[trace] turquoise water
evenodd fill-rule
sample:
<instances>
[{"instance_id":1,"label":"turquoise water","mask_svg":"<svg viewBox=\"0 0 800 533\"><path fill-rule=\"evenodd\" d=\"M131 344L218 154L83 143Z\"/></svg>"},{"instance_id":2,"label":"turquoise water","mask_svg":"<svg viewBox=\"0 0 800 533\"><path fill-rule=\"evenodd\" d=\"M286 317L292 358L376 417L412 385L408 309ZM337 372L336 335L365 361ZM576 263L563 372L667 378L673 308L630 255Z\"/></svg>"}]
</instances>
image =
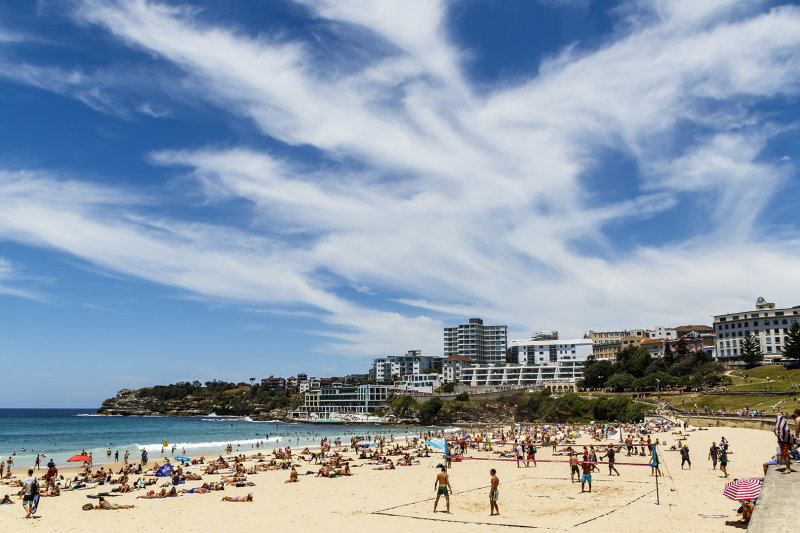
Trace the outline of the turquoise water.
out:
<instances>
[{"instance_id":1,"label":"turquoise water","mask_svg":"<svg viewBox=\"0 0 800 533\"><path fill-rule=\"evenodd\" d=\"M106 450L119 451L121 461L126 450L130 451L132 460L140 458L142 448L147 449L151 459L162 457L162 441L166 440L170 443L165 456L186 455L217 455L223 453L227 444L232 444L234 451L250 452L258 447L268 449L290 445L294 448L317 444L323 436L332 440L338 437L348 444L351 436L380 435L397 438L418 434L426 428L387 426L372 424L289 424L275 421L261 422L244 417L131 417L94 415L94 409L0 409L0 457L6 459L14 452L15 471L33 464L36 453L43 453L63 466L67 458L83 451L92 452L96 460L106 460Z\"/></svg>"}]
</instances>

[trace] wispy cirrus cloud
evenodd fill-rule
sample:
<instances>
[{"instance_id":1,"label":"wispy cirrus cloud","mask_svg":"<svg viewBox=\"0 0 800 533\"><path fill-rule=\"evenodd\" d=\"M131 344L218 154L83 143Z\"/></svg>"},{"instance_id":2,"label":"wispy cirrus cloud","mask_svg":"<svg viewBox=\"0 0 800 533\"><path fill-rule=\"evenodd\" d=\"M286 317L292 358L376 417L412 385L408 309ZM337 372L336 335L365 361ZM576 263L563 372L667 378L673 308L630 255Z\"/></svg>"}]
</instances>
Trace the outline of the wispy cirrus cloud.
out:
<instances>
[{"instance_id":1,"label":"wispy cirrus cloud","mask_svg":"<svg viewBox=\"0 0 800 533\"><path fill-rule=\"evenodd\" d=\"M205 102L257 126L264 136L294 147L314 147L320 155L316 163L260 148L205 146L180 150L168 145L147 155L152 165L169 168L201 184L208 204L244 199L255 207L233 227L146 212L134 203L113 199L114 187L84 190L81 201L60 201L49 189L85 185L37 175L0 185L12 201L0 220L1 236L70 253L101 267L216 298L270 304L290 304L319 310L320 331L332 340L325 350L361 355L419 347L438 353L443 322L468 313L507 323L518 333L545 323L575 335L583 329L629 327L707 319L706 315L751 301L754 291L800 297L790 277L798 258L796 233L775 238L759 224L764 210L796 171L762 156L769 142L787 126L758 105L782 97L796 102L800 84L800 10L792 5L766 9L734 2L629 2L617 10L618 30L594 51L573 47L545 61L529 79L477 91L462 67L474 51L459 48L447 35L447 2L303 2L320 24L327 24L355 49L373 43L340 69L325 60L325 47L276 33L253 35L238 27L213 25L191 9L150 2L84 0L73 15L78 21L102 27L113 41L169 64L187 81L171 89L173 97ZM656 217L664 220L649 244L625 243L615 226L639 224ZM609 152L626 158L633 168L629 185L612 196L603 194L618 181L603 164ZM64 93L71 80L68 71L33 72L24 82ZM699 199L709 214L701 227L677 230L681 208ZM107 84L115 98L120 87Z\"/></svg>"}]
</instances>

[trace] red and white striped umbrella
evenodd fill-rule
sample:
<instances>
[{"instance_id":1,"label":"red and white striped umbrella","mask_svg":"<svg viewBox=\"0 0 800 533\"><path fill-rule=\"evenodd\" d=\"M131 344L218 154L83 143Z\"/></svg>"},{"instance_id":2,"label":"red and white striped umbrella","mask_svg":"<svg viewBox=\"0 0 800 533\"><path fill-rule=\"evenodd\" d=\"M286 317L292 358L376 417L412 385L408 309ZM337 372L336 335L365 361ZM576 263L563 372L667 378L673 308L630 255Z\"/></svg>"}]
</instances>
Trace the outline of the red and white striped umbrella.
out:
<instances>
[{"instance_id":1,"label":"red and white striped umbrella","mask_svg":"<svg viewBox=\"0 0 800 533\"><path fill-rule=\"evenodd\" d=\"M758 497L763 483L763 478L748 478L744 479L740 479L727 483L722 494L735 501L750 500Z\"/></svg>"}]
</instances>

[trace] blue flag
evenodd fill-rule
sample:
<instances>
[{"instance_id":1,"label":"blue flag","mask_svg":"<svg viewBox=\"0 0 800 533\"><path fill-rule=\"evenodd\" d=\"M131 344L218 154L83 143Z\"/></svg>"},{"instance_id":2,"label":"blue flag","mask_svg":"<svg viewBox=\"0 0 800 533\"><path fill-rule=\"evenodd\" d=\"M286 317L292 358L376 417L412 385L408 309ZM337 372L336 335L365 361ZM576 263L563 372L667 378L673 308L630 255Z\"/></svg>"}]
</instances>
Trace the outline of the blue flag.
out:
<instances>
[{"instance_id":1,"label":"blue flag","mask_svg":"<svg viewBox=\"0 0 800 533\"><path fill-rule=\"evenodd\" d=\"M158 477L170 477L172 473L172 467L170 463L166 463L157 470L155 476Z\"/></svg>"},{"instance_id":2,"label":"blue flag","mask_svg":"<svg viewBox=\"0 0 800 533\"><path fill-rule=\"evenodd\" d=\"M653 468L657 468L658 466L658 458L655 444L653 444L652 447L652 458L650 466Z\"/></svg>"}]
</instances>

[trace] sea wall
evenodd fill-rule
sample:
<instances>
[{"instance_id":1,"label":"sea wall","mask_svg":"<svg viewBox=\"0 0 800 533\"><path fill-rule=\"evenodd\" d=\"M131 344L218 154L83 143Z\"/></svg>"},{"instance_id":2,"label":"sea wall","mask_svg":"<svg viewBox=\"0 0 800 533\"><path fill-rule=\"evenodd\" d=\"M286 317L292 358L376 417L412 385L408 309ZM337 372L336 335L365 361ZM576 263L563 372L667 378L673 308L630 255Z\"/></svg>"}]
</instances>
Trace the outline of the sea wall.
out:
<instances>
[{"instance_id":1,"label":"sea wall","mask_svg":"<svg viewBox=\"0 0 800 533\"><path fill-rule=\"evenodd\" d=\"M772 432L775 422L774 417L757 417L753 418L737 417L699 416L694 416L688 417L683 415L678 417L683 421L689 421L690 425L697 427L706 427L710 426L721 427L731 427L738 428L757 429Z\"/></svg>"}]
</instances>

